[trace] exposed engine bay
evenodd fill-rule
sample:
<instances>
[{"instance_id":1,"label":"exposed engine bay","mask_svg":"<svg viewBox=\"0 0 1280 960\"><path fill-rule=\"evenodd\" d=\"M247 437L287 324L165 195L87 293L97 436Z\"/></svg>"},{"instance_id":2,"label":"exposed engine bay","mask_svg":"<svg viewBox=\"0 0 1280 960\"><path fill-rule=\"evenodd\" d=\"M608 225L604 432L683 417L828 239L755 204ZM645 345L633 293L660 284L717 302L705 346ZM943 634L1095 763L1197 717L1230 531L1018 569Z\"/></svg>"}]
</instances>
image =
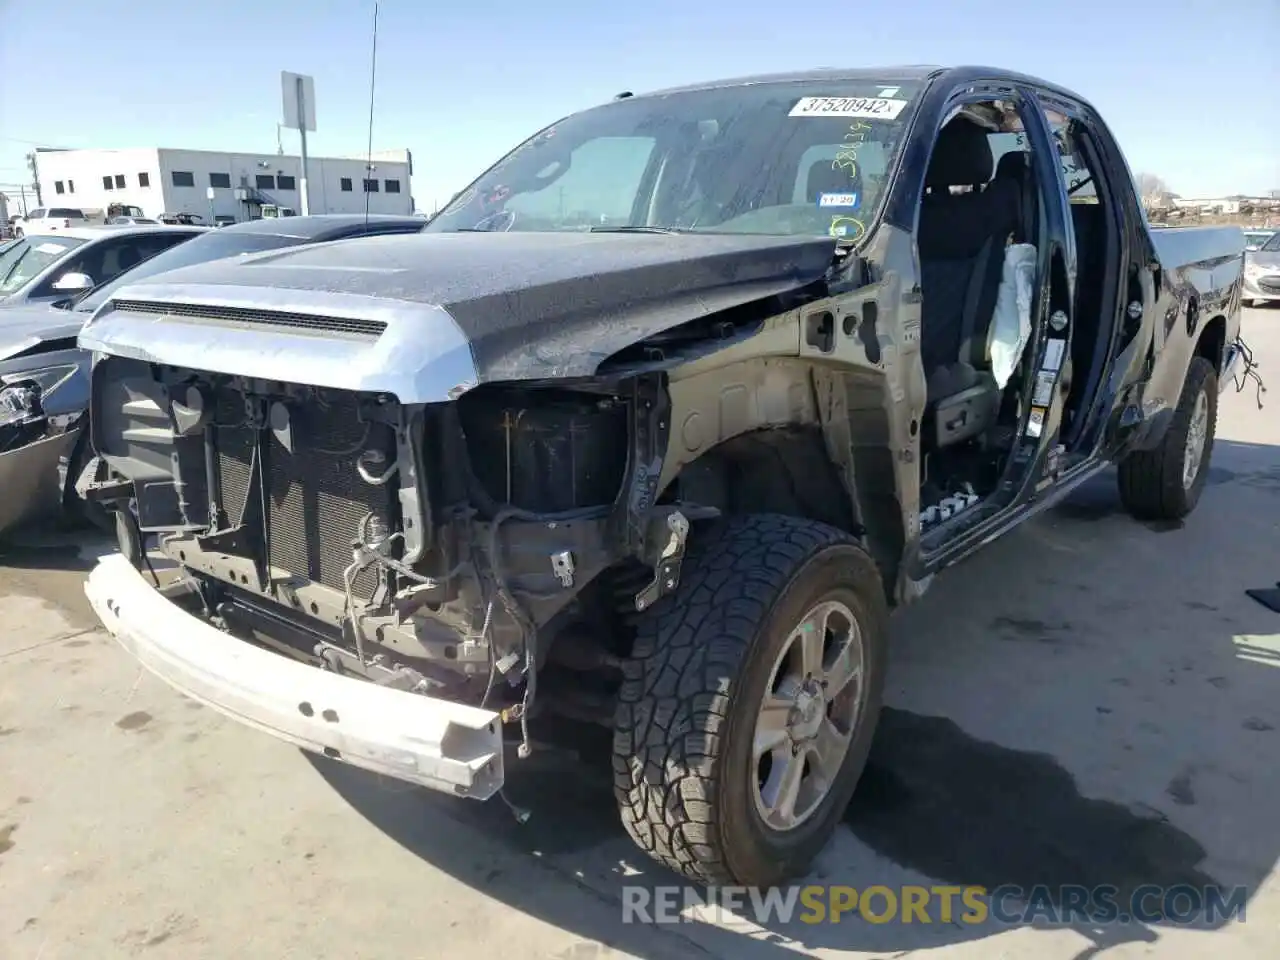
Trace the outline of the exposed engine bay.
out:
<instances>
[{"instance_id":1,"label":"exposed engine bay","mask_svg":"<svg viewBox=\"0 0 1280 960\"><path fill-rule=\"evenodd\" d=\"M554 667L598 675L605 686L597 692L580 676L547 701L573 717L608 722L612 701L606 686L622 651L611 649L618 616L645 608L676 586L690 520L716 511L654 502L667 429L665 392L657 375L583 387L482 385L445 404L405 406L386 394L366 394L196 372L106 356L94 368L93 442L103 464L84 494L124 512L140 534L156 534L160 548L194 580L203 616L217 625L334 671L504 711L505 720L522 719L531 705L554 638Z\"/></svg>"}]
</instances>

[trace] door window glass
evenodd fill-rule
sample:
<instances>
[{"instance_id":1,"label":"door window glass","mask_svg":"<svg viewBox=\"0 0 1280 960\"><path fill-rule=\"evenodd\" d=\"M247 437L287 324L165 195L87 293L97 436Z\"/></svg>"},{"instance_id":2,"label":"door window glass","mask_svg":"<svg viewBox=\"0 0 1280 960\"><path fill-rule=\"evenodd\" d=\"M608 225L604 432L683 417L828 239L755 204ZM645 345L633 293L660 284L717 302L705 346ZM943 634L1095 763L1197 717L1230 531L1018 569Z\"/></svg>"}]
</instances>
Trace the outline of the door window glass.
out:
<instances>
[{"instance_id":1,"label":"door window glass","mask_svg":"<svg viewBox=\"0 0 1280 960\"><path fill-rule=\"evenodd\" d=\"M1074 204L1099 204L1094 176L1081 145L1080 136L1075 132L1073 122L1066 116L1049 108L1044 108L1045 117L1051 129L1070 202Z\"/></svg>"}]
</instances>

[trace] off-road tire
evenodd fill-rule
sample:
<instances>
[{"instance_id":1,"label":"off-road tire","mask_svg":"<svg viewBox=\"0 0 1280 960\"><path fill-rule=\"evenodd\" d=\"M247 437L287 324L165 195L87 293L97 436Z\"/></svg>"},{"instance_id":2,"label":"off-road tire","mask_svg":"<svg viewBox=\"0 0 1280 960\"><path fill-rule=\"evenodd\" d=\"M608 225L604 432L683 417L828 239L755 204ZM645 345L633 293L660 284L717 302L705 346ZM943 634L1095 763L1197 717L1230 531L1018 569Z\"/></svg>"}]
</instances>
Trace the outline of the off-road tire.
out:
<instances>
[{"instance_id":1,"label":"off-road tire","mask_svg":"<svg viewBox=\"0 0 1280 960\"><path fill-rule=\"evenodd\" d=\"M1192 357L1177 406L1160 444L1153 449L1133 451L1121 461L1118 468L1118 483L1121 501L1130 514L1139 520L1180 520L1189 514L1197 504L1207 479L1216 429L1218 395L1216 370L1205 357ZM1207 432L1196 477L1189 488L1183 484L1188 434L1197 399L1203 393L1207 396L1208 412Z\"/></svg>"},{"instance_id":2,"label":"off-road tire","mask_svg":"<svg viewBox=\"0 0 1280 960\"><path fill-rule=\"evenodd\" d=\"M615 719L613 755L615 793L625 830L642 850L668 867L699 883L767 886L804 872L835 830L863 770L882 703L889 613L877 566L850 535L829 525L789 516L760 514L736 517L706 529L694 528L679 587L639 618L632 656L626 661ZM822 805L800 826L784 833L768 829L759 815L750 789L755 717L778 652L802 616L824 597L838 596L855 615L862 637L865 686L848 753Z\"/></svg>"}]
</instances>

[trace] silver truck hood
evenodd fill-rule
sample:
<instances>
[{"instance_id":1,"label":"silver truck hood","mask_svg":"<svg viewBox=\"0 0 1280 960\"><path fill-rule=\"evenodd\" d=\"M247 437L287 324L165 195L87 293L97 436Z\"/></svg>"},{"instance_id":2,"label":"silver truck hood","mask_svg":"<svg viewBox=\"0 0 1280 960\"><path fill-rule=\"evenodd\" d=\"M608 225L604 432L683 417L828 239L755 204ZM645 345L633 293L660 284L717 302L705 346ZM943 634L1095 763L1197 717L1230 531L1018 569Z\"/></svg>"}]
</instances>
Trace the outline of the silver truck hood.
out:
<instances>
[{"instance_id":1,"label":"silver truck hood","mask_svg":"<svg viewBox=\"0 0 1280 960\"><path fill-rule=\"evenodd\" d=\"M362 238L198 265L118 289L83 330L79 344L87 349L180 367L353 390L392 393L403 403L440 402L482 382L585 377L616 352L644 338L728 308L797 290L823 280L831 263L836 241L819 237L579 233L427 234Z\"/></svg>"}]
</instances>

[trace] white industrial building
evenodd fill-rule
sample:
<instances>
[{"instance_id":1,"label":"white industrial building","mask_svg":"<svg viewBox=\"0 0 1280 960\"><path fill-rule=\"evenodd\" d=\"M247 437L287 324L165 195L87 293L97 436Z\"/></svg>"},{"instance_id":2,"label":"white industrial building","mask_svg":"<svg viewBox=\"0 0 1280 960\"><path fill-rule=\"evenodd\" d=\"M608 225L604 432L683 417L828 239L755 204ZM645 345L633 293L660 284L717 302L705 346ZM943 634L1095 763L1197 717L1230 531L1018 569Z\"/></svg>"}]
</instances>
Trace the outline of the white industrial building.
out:
<instances>
[{"instance_id":1,"label":"white industrial building","mask_svg":"<svg viewBox=\"0 0 1280 960\"><path fill-rule=\"evenodd\" d=\"M298 156L152 148L109 150L58 150L43 148L37 154L43 205L81 208L90 216L114 203L135 205L152 218L163 212L196 214L209 223L214 216L232 216L241 221L260 216L264 204L291 208L302 213L301 162ZM364 213L367 195L369 213L406 214L414 212L410 184L412 160L409 150L377 152L370 157L348 158L307 157L309 213Z\"/></svg>"}]
</instances>

